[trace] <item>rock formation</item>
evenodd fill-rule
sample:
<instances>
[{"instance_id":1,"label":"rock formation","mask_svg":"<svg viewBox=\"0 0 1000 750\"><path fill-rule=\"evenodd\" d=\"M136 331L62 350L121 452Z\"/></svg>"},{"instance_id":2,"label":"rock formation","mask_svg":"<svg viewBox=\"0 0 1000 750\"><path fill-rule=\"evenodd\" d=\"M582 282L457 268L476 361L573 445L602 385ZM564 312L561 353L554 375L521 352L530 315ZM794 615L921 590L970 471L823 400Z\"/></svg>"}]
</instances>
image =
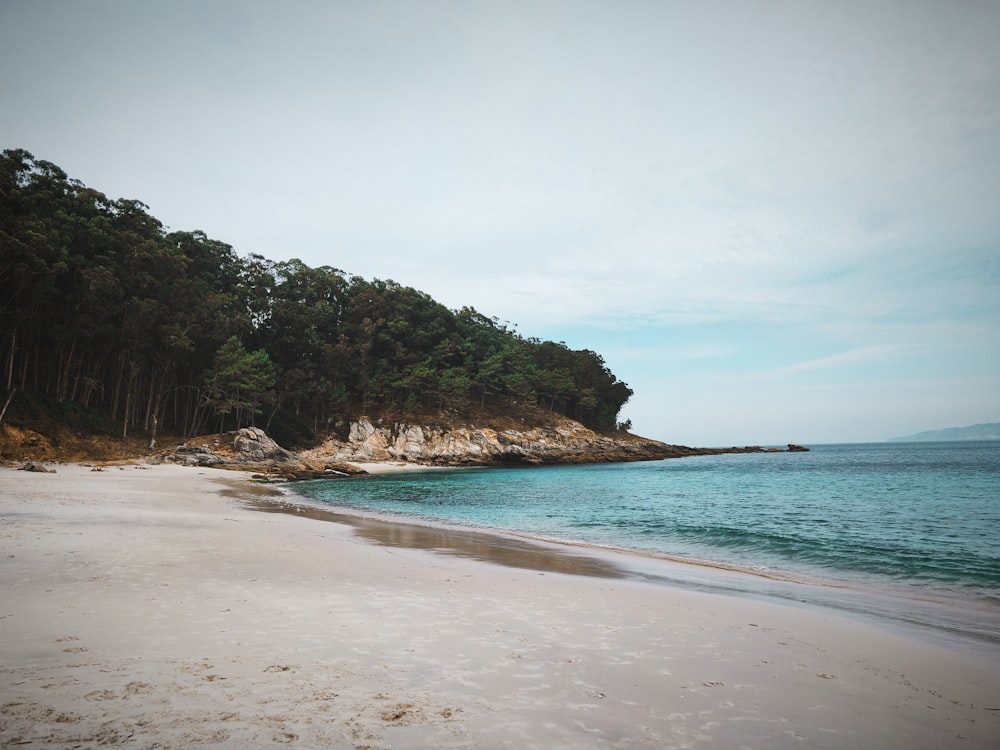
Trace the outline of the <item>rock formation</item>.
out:
<instances>
[{"instance_id":1,"label":"rock formation","mask_svg":"<svg viewBox=\"0 0 1000 750\"><path fill-rule=\"evenodd\" d=\"M388 461L399 461L448 466L483 465L531 465L651 460L695 454L699 451L681 446L675 446L622 433L611 436L598 434L571 420L553 420L545 426L442 426L420 425L403 422L375 424L363 417L350 424L346 439L331 437L316 448L302 453L303 457L315 460L358 463Z\"/></svg>"},{"instance_id":2,"label":"rock formation","mask_svg":"<svg viewBox=\"0 0 1000 750\"><path fill-rule=\"evenodd\" d=\"M262 430L253 428L243 428L237 431L215 436L205 436L190 440L172 450L162 454L162 460L194 466L208 466L258 472L270 477L286 479L303 479L366 473L356 467L333 462L300 457L281 447Z\"/></svg>"},{"instance_id":3,"label":"rock formation","mask_svg":"<svg viewBox=\"0 0 1000 750\"><path fill-rule=\"evenodd\" d=\"M506 466L640 461L726 453L763 453L784 451L756 446L725 448L691 448L638 437L624 432L607 435L598 434L570 419L554 418L541 425L526 426L512 423L483 425L423 425L406 422L376 423L364 417L348 424L345 435L330 437L319 446L296 454L281 447L260 429L246 428L221 435L196 438L162 454L163 460L192 465L255 471L273 478L302 479L364 473L363 464L375 462L398 462L442 466ZM803 451L808 449L789 444L788 451Z\"/></svg>"}]
</instances>

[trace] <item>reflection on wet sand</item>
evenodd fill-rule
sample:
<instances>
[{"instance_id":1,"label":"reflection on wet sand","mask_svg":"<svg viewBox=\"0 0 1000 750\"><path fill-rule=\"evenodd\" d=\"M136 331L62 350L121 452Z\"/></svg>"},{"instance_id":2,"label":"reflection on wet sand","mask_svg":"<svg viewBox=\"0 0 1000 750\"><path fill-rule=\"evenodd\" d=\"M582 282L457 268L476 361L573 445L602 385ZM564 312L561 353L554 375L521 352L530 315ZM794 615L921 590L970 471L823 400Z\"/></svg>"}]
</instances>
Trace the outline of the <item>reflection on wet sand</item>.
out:
<instances>
[{"instance_id":1,"label":"reflection on wet sand","mask_svg":"<svg viewBox=\"0 0 1000 750\"><path fill-rule=\"evenodd\" d=\"M425 550L530 570L607 578L624 578L627 574L616 565L596 558L564 552L521 540L478 531L430 527L350 515L304 505L293 505L261 499L243 497L240 502L245 508L263 512L288 514L351 526L360 537L385 546Z\"/></svg>"}]
</instances>

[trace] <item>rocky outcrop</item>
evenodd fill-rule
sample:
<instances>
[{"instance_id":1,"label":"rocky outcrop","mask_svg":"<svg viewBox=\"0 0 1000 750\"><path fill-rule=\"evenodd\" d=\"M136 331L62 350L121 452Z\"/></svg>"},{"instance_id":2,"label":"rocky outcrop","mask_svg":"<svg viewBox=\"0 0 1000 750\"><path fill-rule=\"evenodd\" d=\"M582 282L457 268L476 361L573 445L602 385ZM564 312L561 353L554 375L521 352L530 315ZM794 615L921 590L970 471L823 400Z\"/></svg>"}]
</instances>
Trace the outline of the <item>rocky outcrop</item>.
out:
<instances>
[{"instance_id":1,"label":"rocky outcrop","mask_svg":"<svg viewBox=\"0 0 1000 750\"><path fill-rule=\"evenodd\" d=\"M622 433L611 436L598 434L571 420L558 420L544 426L429 426L403 422L375 424L364 417L351 423L346 439L330 438L317 448L300 454L307 459L355 463L399 461L448 466L484 465L530 465L651 460L697 454L699 450L680 446L675 446Z\"/></svg>"},{"instance_id":2,"label":"rocky outcrop","mask_svg":"<svg viewBox=\"0 0 1000 750\"><path fill-rule=\"evenodd\" d=\"M329 438L318 447L296 454L284 449L260 429L246 428L221 435L196 438L161 454L162 460L196 466L208 466L257 472L271 478L304 479L364 473L363 464L377 462L410 462L416 464L444 466L507 466L641 461L725 453L767 453L784 451L753 446L726 448L693 448L646 439L626 433L599 434L570 419L550 419L543 425L498 424L445 426L422 425L405 422L375 423L365 417L350 423L345 436ZM789 445L788 451L809 450L799 446Z\"/></svg>"},{"instance_id":3,"label":"rocky outcrop","mask_svg":"<svg viewBox=\"0 0 1000 750\"><path fill-rule=\"evenodd\" d=\"M366 473L356 467L330 461L300 457L280 446L262 430L253 428L245 428L216 436L205 436L193 439L161 454L162 460L187 465L233 469L260 473L270 478L291 479L303 479Z\"/></svg>"},{"instance_id":4,"label":"rocky outcrop","mask_svg":"<svg viewBox=\"0 0 1000 750\"><path fill-rule=\"evenodd\" d=\"M199 436L154 452L146 448L144 443L91 434L79 435L65 428L45 434L7 424L0 425L0 462L21 465L33 462L99 462L160 461L258 472L270 477L292 479L366 473L360 466L370 462L405 462L450 466L481 465L523 465L636 461L722 453L783 453L786 449L751 446L727 448L695 448L667 444L621 432L597 434L572 420L541 412L528 423L512 418L495 418L475 424L449 424L427 420L373 421L365 417L337 426L338 432L316 448L295 454L280 446L261 429L245 428L224 434ZM787 452L808 451L802 446L788 444Z\"/></svg>"},{"instance_id":5,"label":"rocky outcrop","mask_svg":"<svg viewBox=\"0 0 1000 750\"><path fill-rule=\"evenodd\" d=\"M722 453L773 453L796 452L809 452L809 448L789 443L786 448L771 447L766 448L756 445L723 449L704 449L705 452Z\"/></svg>"}]
</instances>

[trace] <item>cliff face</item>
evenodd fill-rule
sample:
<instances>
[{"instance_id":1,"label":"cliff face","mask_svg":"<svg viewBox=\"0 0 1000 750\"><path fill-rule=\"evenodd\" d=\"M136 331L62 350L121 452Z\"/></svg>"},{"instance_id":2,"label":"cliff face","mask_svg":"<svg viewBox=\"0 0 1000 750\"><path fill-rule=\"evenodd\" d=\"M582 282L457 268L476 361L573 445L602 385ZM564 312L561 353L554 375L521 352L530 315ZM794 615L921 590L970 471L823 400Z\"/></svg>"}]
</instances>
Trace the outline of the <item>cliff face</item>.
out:
<instances>
[{"instance_id":1,"label":"cliff face","mask_svg":"<svg viewBox=\"0 0 1000 750\"><path fill-rule=\"evenodd\" d=\"M529 465L649 460L687 455L696 452L691 449L636 437L622 432L620 436L600 435L571 420L560 420L547 425L518 428L485 426L431 426L400 422L376 425L366 418L352 422L346 440L330 438L318 447L301 454L303 458L325 462L358 462L400 461L447 466L478 465Z\"/></svg>"}]
</instances>

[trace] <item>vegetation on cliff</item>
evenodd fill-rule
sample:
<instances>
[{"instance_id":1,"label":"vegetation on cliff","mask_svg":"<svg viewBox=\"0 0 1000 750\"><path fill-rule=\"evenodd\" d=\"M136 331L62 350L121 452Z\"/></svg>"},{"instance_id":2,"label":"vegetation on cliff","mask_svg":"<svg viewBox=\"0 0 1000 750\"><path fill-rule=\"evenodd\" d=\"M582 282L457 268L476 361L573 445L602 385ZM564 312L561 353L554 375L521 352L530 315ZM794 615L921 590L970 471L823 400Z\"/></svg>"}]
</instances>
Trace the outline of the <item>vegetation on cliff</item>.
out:
<instances>
[{"instance_id":1,"label":"vegetation on cliff","mask_svg":"<svg viewBox=\"0 0 1000 750\"><path fill-rule=\"evenodd\" d=\"M618 413L633 391L611 373L598 353L525 337L470 307L451 311L426 294L390 280L367 280L328 266L312 268L297 260L275 262L258 255L240 257L232 247L199 231L168 231L138 200L111 199L23 150L6 150L0 159L0 369L4 408L22 419L40 411L96 415L90 422L121 435L159 430L188 435L258 424L289 445L309 443L357 415L432 414L457 419L484 416L520 416L543 410L571 418L597 430L615 429Z\"/></svg>"}]
</instances>

